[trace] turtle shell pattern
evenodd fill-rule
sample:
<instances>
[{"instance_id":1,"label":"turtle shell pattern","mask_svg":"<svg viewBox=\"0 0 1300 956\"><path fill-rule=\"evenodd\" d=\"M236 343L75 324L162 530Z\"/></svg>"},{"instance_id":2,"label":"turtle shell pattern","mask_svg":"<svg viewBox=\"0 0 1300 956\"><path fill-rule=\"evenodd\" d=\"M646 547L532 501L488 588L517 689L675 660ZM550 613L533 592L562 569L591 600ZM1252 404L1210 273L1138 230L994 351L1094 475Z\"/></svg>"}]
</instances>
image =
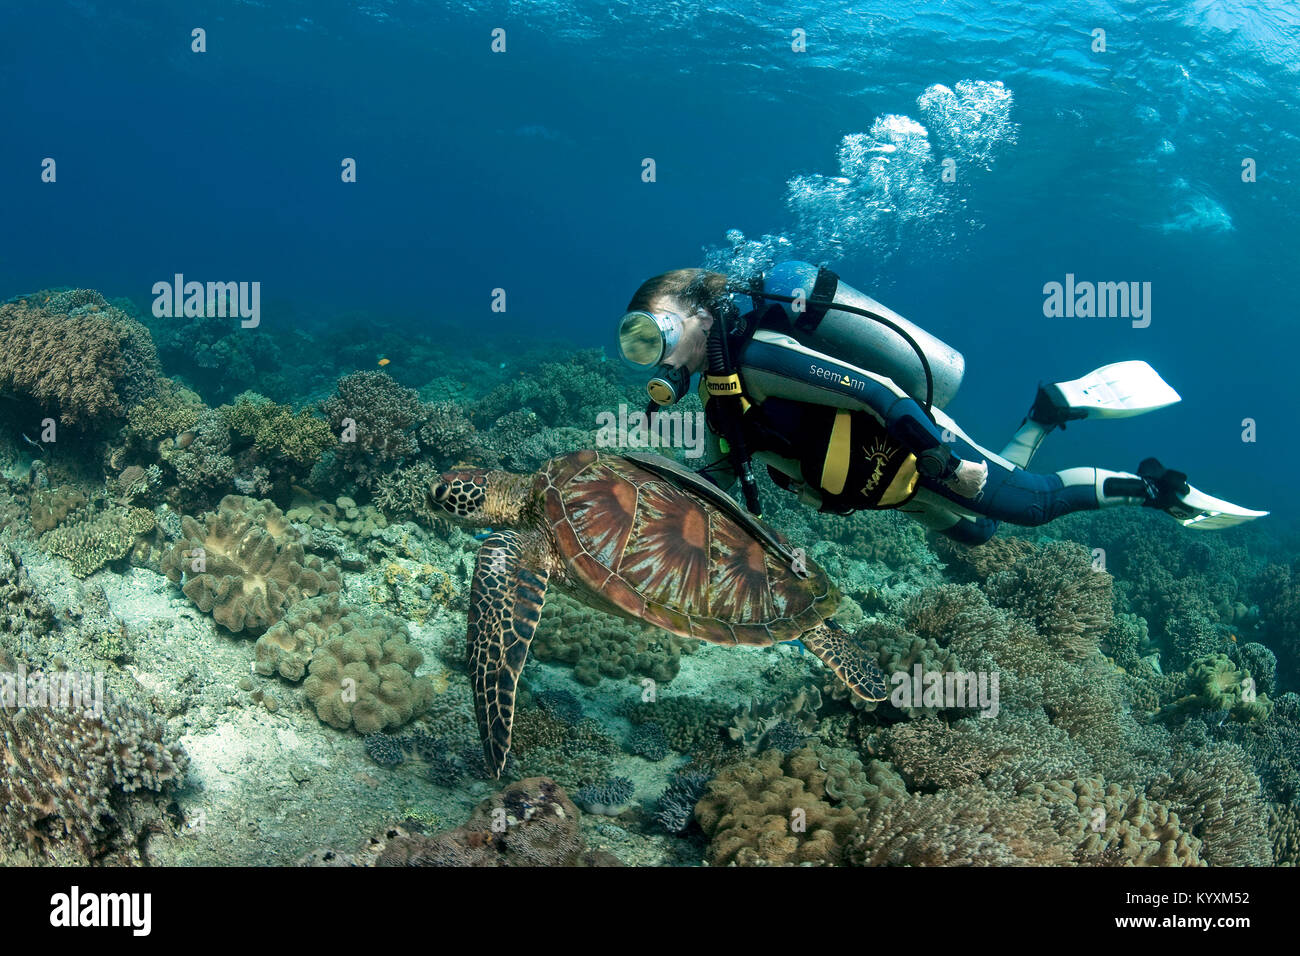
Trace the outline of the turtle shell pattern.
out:
<instances>
[{"instance_id":1,"label":"turtle shell pattern","mask_svg":"<svg viewBox=\"0 0 1300 956\"><path fill-rule=\"evenodd\" d=\"M807 560L808 577L800 577L728 514L626 458L588 450L550 460L539 474L545 519L570 576L613 610L638 618L677 634L723 644L767 645L796 638L833 614L841 595L819 567Z\"/></svg>"}]
</instances>

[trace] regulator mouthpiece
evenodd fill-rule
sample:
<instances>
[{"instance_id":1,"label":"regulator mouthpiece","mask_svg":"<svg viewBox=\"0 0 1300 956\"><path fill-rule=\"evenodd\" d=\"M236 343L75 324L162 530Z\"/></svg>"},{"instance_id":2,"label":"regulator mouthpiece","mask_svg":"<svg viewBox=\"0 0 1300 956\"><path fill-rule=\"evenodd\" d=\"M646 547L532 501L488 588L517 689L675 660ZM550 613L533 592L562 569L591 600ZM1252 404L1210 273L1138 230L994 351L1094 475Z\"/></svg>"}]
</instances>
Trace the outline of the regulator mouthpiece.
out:
<instances>
[{"instance_id":1,"label":"regulator mouthpiece","mask_svg":"<svg viewBox=\"0 0 1300 956\"><path fill-rule=\"evenodd\" d=\"M647 391L652 401L661 406L673 405L679 401L690 388L691 374L685 367L671 367L660 365L655 376L647 384Z\"/></svg>"}]
</instances>

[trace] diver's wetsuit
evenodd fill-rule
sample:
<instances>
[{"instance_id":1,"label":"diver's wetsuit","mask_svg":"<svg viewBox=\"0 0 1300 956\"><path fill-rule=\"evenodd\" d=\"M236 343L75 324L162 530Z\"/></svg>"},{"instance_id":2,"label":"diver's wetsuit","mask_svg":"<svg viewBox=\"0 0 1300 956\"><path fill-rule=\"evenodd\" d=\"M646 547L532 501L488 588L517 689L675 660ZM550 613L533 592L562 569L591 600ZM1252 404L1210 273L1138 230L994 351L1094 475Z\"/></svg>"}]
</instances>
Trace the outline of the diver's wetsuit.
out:
<instances>
[{"instance_id":1,"label":"diver's wetsuit","mask_svg":"<svg viewBox=\"0 0 1300 956\"><path fill-rule=\"evenodd\" d=\"M904 511L934 530L967 544L981 544L993 536L1001 520L1020 525L1039 525L1071 512L1115 504L1140 504L1147 498L1145 483L1136 476L1082 467L1052 474L1032 473L975 444L940 410L934 409L936 422L894 382L801 345L791 337L787 312L775 304L746 313L737 325L744 330L730 340L749 406L742 419L746 444L753 457L765 463L776 483L833 512L888 508ZM944 446L963 460L988 463L986 487L972 499L917 471L917 457ZM709 472L727 488L735 481L718 442L717 404L701 389L710 423L710 460L723 460Z\"/></svg>"}]
</instances>

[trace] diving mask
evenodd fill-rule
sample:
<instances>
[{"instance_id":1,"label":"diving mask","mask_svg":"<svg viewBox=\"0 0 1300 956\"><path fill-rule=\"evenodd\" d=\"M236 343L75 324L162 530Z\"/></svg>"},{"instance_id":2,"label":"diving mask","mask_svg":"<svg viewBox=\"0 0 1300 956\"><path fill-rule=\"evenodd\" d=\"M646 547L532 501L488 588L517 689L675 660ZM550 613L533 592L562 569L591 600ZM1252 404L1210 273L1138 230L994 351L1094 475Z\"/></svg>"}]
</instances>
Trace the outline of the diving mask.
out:
<instances>
[{"instance_id":1,"label":"diving mask","mask_svg":"<svg viewBox=\"0 0 1300 956\"><path fill-rule=\"evenodd\" d=\"M681 338L684 326L682 316L672 312L658 314L645 311L633 311L625 314L620 320L618 330L618 342L620 353L625 361L637 367L651 367L657 365L674 349Z\"/></svg>"}]
</instances>

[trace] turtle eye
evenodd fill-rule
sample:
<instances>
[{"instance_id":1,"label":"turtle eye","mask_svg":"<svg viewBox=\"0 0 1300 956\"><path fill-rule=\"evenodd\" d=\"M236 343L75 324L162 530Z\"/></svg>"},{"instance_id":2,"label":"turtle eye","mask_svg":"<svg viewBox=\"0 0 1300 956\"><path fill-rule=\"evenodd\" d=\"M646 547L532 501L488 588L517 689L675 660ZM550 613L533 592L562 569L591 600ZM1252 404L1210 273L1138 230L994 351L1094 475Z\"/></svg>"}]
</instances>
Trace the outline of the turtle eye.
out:
<instances>
[{"instance_id":1,"label":"turtle eye","mask_svg":"<svg viewBox=\"0 0 1300 956\"><path fill-rule=\"evenodd\" d=\"M450 491L450 485L443 483L435 487L433 491L434 501L441 502L445 501Z\"/></svg>"}]
</instances>

